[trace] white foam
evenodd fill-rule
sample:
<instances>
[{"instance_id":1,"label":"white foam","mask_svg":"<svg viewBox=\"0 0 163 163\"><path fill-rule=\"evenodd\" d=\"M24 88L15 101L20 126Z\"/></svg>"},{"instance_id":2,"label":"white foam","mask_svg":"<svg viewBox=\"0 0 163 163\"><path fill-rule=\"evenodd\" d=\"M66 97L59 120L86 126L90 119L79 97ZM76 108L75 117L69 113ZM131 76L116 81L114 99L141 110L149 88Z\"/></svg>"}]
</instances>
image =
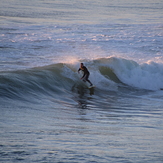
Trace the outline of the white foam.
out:
<instances>
[{"instance_id":1,"label":"white foam","mask_svg":"<svg viewBox=\"0 0 163 163\"><path fill-rule=\"evenodd\" d=\"M149 62L150 63L139 64L133 61L122 59L115 58L111 64L110 65L120 80L126 84L136 87L144 89L153 90L157 90L161 88L163 88L163 64L159 63Z\"/></svg>"}]
</instances>

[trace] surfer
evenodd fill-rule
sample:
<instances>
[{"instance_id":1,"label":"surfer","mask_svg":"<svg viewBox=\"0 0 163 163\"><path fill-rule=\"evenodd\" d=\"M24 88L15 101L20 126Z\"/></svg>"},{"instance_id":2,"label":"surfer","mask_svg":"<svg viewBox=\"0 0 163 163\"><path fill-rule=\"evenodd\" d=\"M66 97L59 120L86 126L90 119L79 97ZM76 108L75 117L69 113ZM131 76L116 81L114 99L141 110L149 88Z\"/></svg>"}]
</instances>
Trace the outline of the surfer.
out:
<instances>
[{"instance_id":1,"label":"surfer","mask_svg":"<svg viewBox=\"0 0 163 163\"><path fill-rule=\"evenodd\" d=\"M84 73L81 79L83 79L84 82L86 82L86 81L90 83L90 86L94 86L93 85L88 78L90 74L88 70L84 65L83 63L80 64L80 68L78 70L78 74L81 69Z\"/></svg>"}]
</instances>

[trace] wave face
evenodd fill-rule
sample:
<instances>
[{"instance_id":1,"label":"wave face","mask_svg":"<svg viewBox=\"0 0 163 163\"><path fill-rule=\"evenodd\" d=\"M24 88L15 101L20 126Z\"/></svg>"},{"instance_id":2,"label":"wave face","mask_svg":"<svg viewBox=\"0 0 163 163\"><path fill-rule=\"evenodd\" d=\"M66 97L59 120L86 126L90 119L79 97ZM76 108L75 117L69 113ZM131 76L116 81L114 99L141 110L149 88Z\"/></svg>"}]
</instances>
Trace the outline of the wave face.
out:
<instances>
[{"instance_id":1,"label":"wave face","mask_svg":"<svg viewBox=\"0 0 163 163\"><path fill-rule=\"evenodd\" d=\"M1 89L0 97L5 98L14 98L26 99L33 96L37 97L50 95L55 96L61 95L67 93L71 93L79 90L77 89L87 89L85 83L80 80L80 74L76 73L79 67L79 63L84 61L80 61L77 63L70 64L60 63L47 66L34 68L26 70L13 71L7 72L1 72L0 77L0 91ZM107 92L108 91L119 91L119 87L123 87L139 89L156 90L163 88L163 65L156 63L152 62L140 65L132 60L128 60L120 58L115 58L102 58L90 61L86 61L84 62L86 66L89 70L91 74L90 79L97 88L96 89Z\"/></svg>"}]
</instances>

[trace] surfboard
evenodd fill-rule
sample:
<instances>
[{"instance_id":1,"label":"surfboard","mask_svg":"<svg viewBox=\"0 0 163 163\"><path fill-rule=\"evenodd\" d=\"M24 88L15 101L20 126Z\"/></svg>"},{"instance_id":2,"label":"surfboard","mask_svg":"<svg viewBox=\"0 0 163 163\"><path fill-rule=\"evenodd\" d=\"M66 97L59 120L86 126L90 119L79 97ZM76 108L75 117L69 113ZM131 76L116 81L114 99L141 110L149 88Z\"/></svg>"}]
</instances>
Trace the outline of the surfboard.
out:
<instances>
[{"instance_id":1,"label":"surfboard","mask_svg":"<svg viewBox=\"0 0 163 163\"><path fill-rule=\"evenodd\" d=\"M95 85L93 85L91 86L87 87L90 89L95 87Z\"/></svg>"}]
</instances>

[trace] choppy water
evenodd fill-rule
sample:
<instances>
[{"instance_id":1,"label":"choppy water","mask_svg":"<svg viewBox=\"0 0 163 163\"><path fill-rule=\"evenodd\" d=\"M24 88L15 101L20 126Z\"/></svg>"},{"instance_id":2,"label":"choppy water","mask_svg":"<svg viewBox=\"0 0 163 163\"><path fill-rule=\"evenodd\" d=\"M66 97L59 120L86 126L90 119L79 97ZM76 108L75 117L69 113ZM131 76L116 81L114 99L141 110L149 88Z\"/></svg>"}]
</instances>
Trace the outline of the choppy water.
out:
<instances>
[{"instance_id":1,"label":"choppy water","mask_svg":"<svg viewBox=\"0 0 163 163\"><path fill-rule=\"evenodd\" d=\"M35 0L30 2L17 0L7 1L1 0L0 3L0 162L7 162L94 162L122 162L126 163L155 162L159 163L163 162L163 60L163 2L160 0L154 1L150 0L146 1L131 1L127 0L117 1L104 0L100 1L94 0L87 0L83 1L75 0L51 0L43 1ZM77 72L81 62L84 62L91 74L90 79L96 87L92 89L88 89L86 84L80 80L80 76Z\"/></svg>"}]
</instances>

